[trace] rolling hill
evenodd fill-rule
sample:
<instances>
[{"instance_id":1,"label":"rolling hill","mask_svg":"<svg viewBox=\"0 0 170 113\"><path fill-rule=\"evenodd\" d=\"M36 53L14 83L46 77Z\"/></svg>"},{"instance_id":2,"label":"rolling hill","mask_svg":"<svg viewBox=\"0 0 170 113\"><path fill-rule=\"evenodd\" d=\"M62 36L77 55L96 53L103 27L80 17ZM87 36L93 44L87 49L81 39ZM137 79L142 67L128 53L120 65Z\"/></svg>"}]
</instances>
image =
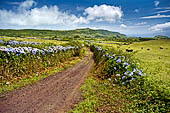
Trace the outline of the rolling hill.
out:
<instances>
[{"instance_id":1,"label":"rolling hill","mask_svg":"<svg viewBox=\"0 0 170 113\"><path fill-rule=\"evenodd\" d=\"M4 36L21 37L50 37L55 36L60 37L73 36L77 35L91 37L99 37L116 36L116 35L123 36L127 36L118 32L114 32L106 30L100 29L97 30L86 28L83 29L67 30L45 30L29 29L14 30L12 29L1 29L0 32L0 36Z\"/></svg>"}]
</instances>

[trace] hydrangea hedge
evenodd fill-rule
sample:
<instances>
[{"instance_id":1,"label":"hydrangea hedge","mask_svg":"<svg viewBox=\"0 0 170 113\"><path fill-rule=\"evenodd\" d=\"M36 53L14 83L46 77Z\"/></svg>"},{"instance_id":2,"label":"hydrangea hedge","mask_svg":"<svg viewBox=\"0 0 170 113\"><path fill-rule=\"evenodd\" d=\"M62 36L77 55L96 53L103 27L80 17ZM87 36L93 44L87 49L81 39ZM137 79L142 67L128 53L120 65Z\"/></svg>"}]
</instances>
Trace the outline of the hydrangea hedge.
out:
<instances>
[{"instance_id":1,"label":"hydrangea hedge","mask_svg":"<svg viewBox=\"0 0 170 113\"><path fill-rule=\"evenodd\" d=\"M120 87L121 93L122 91L125 95L126 94L124 98L125 98L132 102L128 104L127 103L127 107L128 111L134 112L145 113L143 112L154 113L169 113L170 111L170 86L163 83L164 82L154 80L150 77L146 76L136 63L128 57L118 54L114 54L115 51L111 51L107 49L103 49L103 48L99 46L91 45L90 47L94 54L94 58L96 63L96 72L98 77L103 79L107 79L112 82L116 84L118 84L126 87Z\"/></svg>"},{"instance_id":2,"label":"hydrangea hedge","mask_svg":"<svg viewBox=\"0 0 170 113\"><path fill-rule=\"evenodd\" d=\"M40 44L39 48L33 47L27 45L24 47L23 45L19 46L20 44L24 44L20 42L20 43L15 44L11 43L13 45L2 46L0 46L0 80L1 84L3 84L2 81L8 81L16 77L28 76L35 75L33 74L39 75L39 72L48 68L51 67L58 65L59 63L67 60L71 57L80 55L81 47L82 46L73 46L67 45L66 47L62 46L44 46L42 42L42 44ZM30 44L38 44L33 42ZM18 46L14 46L14 45L16 45Z\"/></svg>"},{"instance_id":3,"label":"hydrangea hedge","mask_svg":"<svg viewBox=\"0 0 170 113\"><path fill-rule=\"evenodd\" d=\"M133 81L137 81L137 80L145 75L142 70L142 69L139 68L139 66L137 66L135 62L131 62L131 60L127 57L119 55L113 54L112 54L106 49L104 49L98 46L93 45L92 47L91 45L91 49L94 53L95 58L96 62L99 62L103 57L105 61L105 62L103 70L104 78L108 79L109 80L119 84L126 85Z\"/></svg>"}]
</instances>

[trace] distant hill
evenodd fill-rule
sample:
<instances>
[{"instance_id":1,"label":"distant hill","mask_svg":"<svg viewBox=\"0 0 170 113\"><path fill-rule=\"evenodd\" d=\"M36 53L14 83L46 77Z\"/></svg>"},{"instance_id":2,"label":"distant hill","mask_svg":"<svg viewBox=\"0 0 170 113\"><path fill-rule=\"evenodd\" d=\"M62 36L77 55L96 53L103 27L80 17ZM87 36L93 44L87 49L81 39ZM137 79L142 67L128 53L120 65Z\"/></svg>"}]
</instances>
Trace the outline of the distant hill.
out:
<instances>
[{"instance_id":1,"label":"distant hill","mask_svg":"<svg viewBox=\"0 0 170 113\"><path fill-rule=\"evenodd\" d=\"M86 28L83 29L67 30L44 30L28 29L17 30L9 29L0 29L0 36L6 36L23 37L50 37L55 36L59 37L72 36L78 35L82 36L93 37L102 37L117 36L117 35L122 36L127 36L118 32L114 32L106 30L100 29L97 30Z\"/></svg>"},{"instance_id":2,"label":"distant hill","mask_svg":"<svg viewBox=\"0 0 170 113\"><path fill-rule=\"evenodd\" d=\"M168 39L170 37L166 36L158 35L153 38L157 39Z\"/></svg>"},{"instance_id":3,"label":"distant hill","mask_svg":"<svg viewBox=\"0 0 170 113\"><path fill-rule=\"evenodd\" d=\"M81 29L71 30L74 32L79 33L85 35L90 35L97 36L95 35L106 36L111 36L116 35L125 36L127 36L118 32L108 31L109 30L98 29L96 30L88 28L83 28L85 29Z\"/></svg>"}]
</instances>

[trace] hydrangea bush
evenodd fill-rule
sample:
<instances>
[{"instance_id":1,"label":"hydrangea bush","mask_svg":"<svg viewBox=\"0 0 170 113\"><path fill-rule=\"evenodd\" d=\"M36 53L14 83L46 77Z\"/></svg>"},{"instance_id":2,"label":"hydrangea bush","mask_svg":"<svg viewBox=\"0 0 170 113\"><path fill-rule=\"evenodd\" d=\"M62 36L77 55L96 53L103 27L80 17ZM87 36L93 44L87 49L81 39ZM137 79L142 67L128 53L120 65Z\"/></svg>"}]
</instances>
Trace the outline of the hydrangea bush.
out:
<instances>
[{"instance_id":1,"label":"hydrangea bush","mask_svg":"<svg viewBox=\"0 0 170 113\"><path fill-rule=\"evenodd\" d=\"M143 69L139 69L139 68L133 60L133 62L127 57L119 55L113 54L112 54L106 49L104 49L98 46L93 45L92 47L91 45L91 50L94 51L95 56L96 60L101 60L99 59L103 58L105 59L105 63L104 66L103 71L105 75L104 77L111 81L112 81L119 84L126 85L130 83L132 81L137 81L138 79L139 78L145 75L142 70Z\"/></svg>"},{"instance_id":2,"label":"hydrangea bush","mask_svg":"<svg viewBox=\"0 0 170 113\"><path fill-rule=\"evenodd\" d=\"M25 47L21 46L14 46L9 45L5 46L0 46L0 81L9 80L10 80L15 77L30 76L36 73L38 73L42 70L46 69L50 67L58 65L59 63L69 59L71 57L80 55L80 51L81 47L73 46L65 46L67 47L61 46L42 46L41 48L37 48L28 46ZM14 44L12 43L11 43L12 45Z\"/></svg>"},{"instance_id":3,"label":"hydrangea bush","mask_svg":"<svg viewBox=\"0 0 170 113\"><path fill-rule=\"evenodd\" d=\"M135 62L127 57L122 55L114 54L110 51L106 49L100 48L102 47L92 45L90 48L94 52L94 56L96 64L96 71L100 72L96 72L98 77L106 79L114 83L117 83L121 85L127 87L120 87L121 92L122 92L127 95L124 97L132 103L127 104L128 111L132 111L144 113L144 112L149 113L169 113L170 111L170 86L166 85L160 81L156 81L151 78L152 77L147 77Z\"/></svg>"},{"instance_id":4,"label":"hydrangea bush","mask_svg":"<svg viewBox=\"0 0 170 113\"><path fill-rule=\"evenodd\" d=\"M43 43L38 42L34 42L22 41L10 40L8 41L0 40L0 44L11 45L15 45L13 46L20 45L38 45Z\"/></svg>"}]
</instances>

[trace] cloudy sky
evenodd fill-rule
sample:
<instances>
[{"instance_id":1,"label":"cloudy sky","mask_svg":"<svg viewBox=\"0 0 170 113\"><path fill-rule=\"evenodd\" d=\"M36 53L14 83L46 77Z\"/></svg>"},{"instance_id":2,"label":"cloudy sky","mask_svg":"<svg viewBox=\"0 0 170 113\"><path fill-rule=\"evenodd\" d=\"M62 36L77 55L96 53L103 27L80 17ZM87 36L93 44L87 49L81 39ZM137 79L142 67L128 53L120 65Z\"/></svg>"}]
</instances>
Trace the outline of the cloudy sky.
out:
<instances>
[{"instance_id":1,"label":"cloudy sky","mask_svg":"<svg viewBox=\"0 0 170 113\"><path fill-rule=\"evenodd\" d=\"M0 0L0 29L45 29L66 30L80 28L87 28L87 27L95 29L103 29L120 32L125 34L129 36L141 36L148 37L158 35L158 34L163 35L170 36L170 0L24 0Z\"/></svg>"}]
</instances>

